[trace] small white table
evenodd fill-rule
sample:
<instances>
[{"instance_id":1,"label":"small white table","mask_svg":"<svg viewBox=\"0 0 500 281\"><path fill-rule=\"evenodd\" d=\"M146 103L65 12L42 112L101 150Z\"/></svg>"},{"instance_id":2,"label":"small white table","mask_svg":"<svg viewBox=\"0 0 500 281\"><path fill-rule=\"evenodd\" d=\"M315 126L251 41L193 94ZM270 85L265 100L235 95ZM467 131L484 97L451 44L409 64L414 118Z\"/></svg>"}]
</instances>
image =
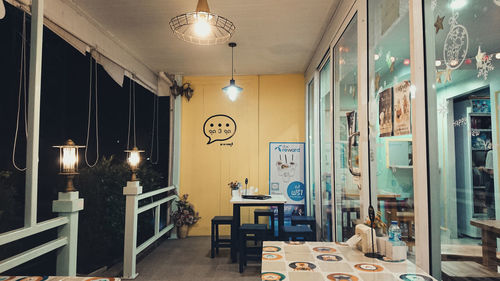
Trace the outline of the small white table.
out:
<instances>
[{"instance_id":1,"label":"small white table","mask_svg":"<svg viewBox=\"0 0 500 281\"><path fill-rule=\"evenodd\" d=\"M241 224L241 215L240 208L243 207L270 206L269 207L275 206L278 210L278 234L280 238L281 236L282 226L284 226L284 205L286 202L286 198L282 195L269 195L272 197L267 199L262 200L254 199L245 199L241 197L233 197L230 201L231 204L233 204L233 224L231 230L231 257L233 262L236 262L237 256L237 249L239 233L239 228Z\"/></svg>"}]
</instances>

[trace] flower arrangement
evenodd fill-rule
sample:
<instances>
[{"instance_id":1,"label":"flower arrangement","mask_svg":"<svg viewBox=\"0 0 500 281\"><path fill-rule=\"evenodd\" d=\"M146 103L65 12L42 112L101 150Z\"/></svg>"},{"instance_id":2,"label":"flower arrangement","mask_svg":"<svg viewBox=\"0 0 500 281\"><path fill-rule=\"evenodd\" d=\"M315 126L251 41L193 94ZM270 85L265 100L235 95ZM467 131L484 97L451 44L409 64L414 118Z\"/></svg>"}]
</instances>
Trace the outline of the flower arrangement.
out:
<instances>
[{"instance_id":1,"label":"flower arrangement","mask_svg":"<svg viewBox=\"0 0 500 281\"><path fill-rule=\"evenodd\" d=\"M188 195L189 194L183 194L180 200L177 200L177 210L172 213L172 215L174 222L177 227L180 227L185 225L189 226L193 225L202 218L200 216L199 218L199 213L194 211L194 208L192 204L187 201Z\"/></svg>"},{"instance_id":2,"label":"flower arrangement","mask_svg":"<svg viewBox=\"0 0 500 281\"><path fill-rule=\"evenodd\" d=\"M382 221L381 216L381 212L377 210L376 215L373 224L374 229L383 233L386 233L387 227L387 225ZM364 224L370 227L371 227L371 222L369 218L366 218Z\"/></svg>"},{"instance_id":3,"label":"flower arrangement","mask_svg":"<svg viewBox=\"0 0 500 281\"><path fill-rule=\"evenodd\" d=\"M233 182L228 183L228 185L231 189L232 190L238 190L242 186L240 182L235 181Z\"/></svg>"}]
</instances>

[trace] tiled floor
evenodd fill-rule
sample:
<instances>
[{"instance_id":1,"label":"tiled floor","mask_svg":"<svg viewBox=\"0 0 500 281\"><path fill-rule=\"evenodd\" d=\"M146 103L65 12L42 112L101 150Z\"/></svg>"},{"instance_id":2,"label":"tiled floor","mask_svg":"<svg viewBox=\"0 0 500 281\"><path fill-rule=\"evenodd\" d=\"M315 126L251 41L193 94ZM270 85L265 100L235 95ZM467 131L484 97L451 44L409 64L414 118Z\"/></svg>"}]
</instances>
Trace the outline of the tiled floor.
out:
<instances>
[{"instance_id":1,"label":"tiled floor","mask_svg":"<svg viewBox=\"0 0 500 281\"><path fill-rule=\"evenodd\" d=\"M229 253L229 249L220 249L219 256L213 259L210 258L210 237L189 237L189 238L178 240L165 240L159 247L155 249L146 257L139 262L137 266L137 271L140 275L134 280L141 281L189 281L195 280L210 281L232 281L236 280L247 281L260 281L260 276L261 268L260 264L249 264L242 275L238 271L238 263L230 263Z\"/></svg>"}]
</instances>

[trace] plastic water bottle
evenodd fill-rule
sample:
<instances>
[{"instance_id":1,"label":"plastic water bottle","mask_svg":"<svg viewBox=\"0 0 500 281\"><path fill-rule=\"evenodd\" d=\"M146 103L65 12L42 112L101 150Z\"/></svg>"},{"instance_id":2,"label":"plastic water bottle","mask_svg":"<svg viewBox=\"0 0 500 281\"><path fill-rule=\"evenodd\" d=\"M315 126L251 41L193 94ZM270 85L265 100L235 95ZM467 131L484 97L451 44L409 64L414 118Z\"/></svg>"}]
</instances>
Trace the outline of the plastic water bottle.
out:
<instances>
[{"instance_id":1,"label":"plastic water bottle","mask_svg":"<svg viewBox=\"0 0 500 281\"><path fill-rule=\"evenodd\" d=\"M401 230L398 225L398 222L396 221L392 221L388 231L389 233L389 240L393 245L397 245L400 244L401 240Z\"/></svg>"}]
</instances>

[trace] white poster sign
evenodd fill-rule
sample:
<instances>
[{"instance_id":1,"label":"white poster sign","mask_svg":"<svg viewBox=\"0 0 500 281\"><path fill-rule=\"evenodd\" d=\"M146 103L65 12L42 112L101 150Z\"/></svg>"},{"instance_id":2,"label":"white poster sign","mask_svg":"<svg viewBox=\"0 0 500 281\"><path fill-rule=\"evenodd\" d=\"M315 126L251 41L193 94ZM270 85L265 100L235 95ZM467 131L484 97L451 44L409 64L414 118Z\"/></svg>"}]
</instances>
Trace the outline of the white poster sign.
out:
<instances>
[{"instance_id":1,"label":"white poster sign","mask_svg":"<svg viewBox=\"0 0 500 281\"><path fill-rule=\"evenodd\" d=\"M305 186L305 144L297 142L271 142L269 148L269 191L271 195L276 195L280 194L284 195L287 200L285 207L285 219L289 219L293 215L304 215L304 210L306 193Z\"/></svg>"}]
</instances>

